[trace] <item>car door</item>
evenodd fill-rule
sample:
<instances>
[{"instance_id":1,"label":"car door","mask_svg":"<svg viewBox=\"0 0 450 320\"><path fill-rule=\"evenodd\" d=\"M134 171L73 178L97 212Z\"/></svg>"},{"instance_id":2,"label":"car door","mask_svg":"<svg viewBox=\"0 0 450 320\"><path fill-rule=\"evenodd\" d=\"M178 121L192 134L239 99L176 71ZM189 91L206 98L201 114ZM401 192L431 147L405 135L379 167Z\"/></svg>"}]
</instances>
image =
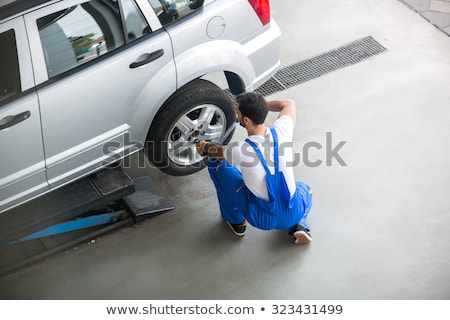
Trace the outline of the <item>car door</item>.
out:
<instances>
[{"instance_id":1,"label":"car door","mask_svg":"<svg viewBox=\"0 0 450 320\"><path fill-rule=\"evenodd\" d=\"M27 29L33 39L30 43L33 58L41 112L48 181L51 188L64 184L95 171L107 163L111 156L108 152L109 146L113 146L119 156L123 156L134 146L129 135L132 130L130 122L136 103L144 89L158 71L165 68L165 84L171 91L176 87L175 68L172 58L172 49L169 37L163 29L157 30L156 17L153 21L147 17L149 13L154 14L148 1L144 0L94 0L88 1L70 0L56 3L30 13L25 17ZM158 89L149 95L148 104L151 108L152 96L158 96Z\"/></svg>"},{"instance_id":2,"label":"car door","mask_svg":"<svg viewBox=\"0 0 450 320\"><path fill-rule=\"evenodd\" d=\"M0 24L0 160L0 212L10 208L47 190L48 186L46 179L40 114L38 100L34 85L30 54L26 36L25 25L22 16Z\"/></svg>"}]
</instances>

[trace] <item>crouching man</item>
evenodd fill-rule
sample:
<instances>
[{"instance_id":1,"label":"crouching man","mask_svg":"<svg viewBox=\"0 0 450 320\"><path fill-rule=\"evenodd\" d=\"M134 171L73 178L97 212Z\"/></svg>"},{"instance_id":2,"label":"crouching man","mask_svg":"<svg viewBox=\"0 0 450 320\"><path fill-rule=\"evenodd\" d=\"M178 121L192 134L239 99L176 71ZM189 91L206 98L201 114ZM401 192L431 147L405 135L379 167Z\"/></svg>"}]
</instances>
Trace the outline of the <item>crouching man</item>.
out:
<instances>
[{"instance_id":1,"label":"crouching man","mask_svg":"<svg viewBox=\"0 0 450 320\"><path fill-rule=\"evenodd\" d=\"M309 243L312 239L306 220L312 204L312 193L309 186L301 182L296 182L292 165L293 155L292 148L280 148L280 146L292 146L294 128L296 121L296 106L294 101L287 99L266 101L261 94L254 92L248 92L236 96L236 108L237 116L241 126L247 130L248 138L244 141L233 143L227 146L201 141L197 143L196 147L199 154L210 157L208 170L217 192L218 200L222 217L236 236L245 236L247 222L261 230L284 229L293 237L296 244L302 244ZM278 117L271 128L266 127L264 123L269 112L279 112Z\"/></svg>"}]
</instances>

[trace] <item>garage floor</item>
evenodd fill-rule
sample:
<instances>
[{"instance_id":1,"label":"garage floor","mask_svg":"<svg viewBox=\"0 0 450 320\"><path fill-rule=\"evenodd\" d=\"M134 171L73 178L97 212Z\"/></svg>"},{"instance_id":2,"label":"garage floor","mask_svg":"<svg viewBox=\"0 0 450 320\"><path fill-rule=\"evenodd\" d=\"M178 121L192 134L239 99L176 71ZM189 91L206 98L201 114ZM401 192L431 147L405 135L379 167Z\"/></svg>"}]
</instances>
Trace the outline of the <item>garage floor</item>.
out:
<instances>
[{"instance_id":1,"label":"garage floor","mask_svg":"<svg viewBox=\"0 0 450 320\"><path fill-rule=\"evenodd\" d=\"M221 221L214 189L206 171L187 177L169 177L152 168L136 154L126 170L132 176L151 175L177 208L136 226L123 228L98 238L95 242L78 246L15 273L0 278L0 298L5 299L408 299L450 299L450 163L450 37L398 0L300 0L272 1L272 13L283 31L282 67L313 57L369 35L384 47L385 51L363 61L275 93L268 98L293 98L298 104L298 124L295 130L295 150L301 154L299 164L295 169L297 179L308 183L314 190L314 202L309 221L314 239L310 245L296 246L283 231L263 231L250 227L244 239L236 238ZM327 152L342 142L346 142L338 153L346 165L334 159L327 165ZM323 148L312 148L307 155L302 152L310 142L319 143ZM242 139L245 133L240 127L233 139ZM306 165L317 160L324 161L318 166Z\"/></svg>"}]
</instances>

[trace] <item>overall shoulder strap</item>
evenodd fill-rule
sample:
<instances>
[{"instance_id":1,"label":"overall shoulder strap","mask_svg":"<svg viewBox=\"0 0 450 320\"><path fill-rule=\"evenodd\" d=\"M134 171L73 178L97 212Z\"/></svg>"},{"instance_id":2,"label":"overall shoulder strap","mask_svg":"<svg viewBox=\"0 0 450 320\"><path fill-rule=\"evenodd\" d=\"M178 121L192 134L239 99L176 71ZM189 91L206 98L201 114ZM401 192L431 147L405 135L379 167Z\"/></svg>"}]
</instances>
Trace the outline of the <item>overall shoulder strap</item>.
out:
<instances>
[{"instance_id":1,"label":"overall shoulder strap","mask_svg":"<svg viewBox=\"0 0 450 320\"><path fill-rule=\"evenodd\" d=\"M271 133L272 133L274 144L274 158L275 172L279 172L279 168L278 147L278 140L276 132L274 128L270 128ZM271 174L269 169L268 168L266 161L263 156L260 150L254 142L247 138L245 141L250 144L257 154L267 174Z\"/></svg>"},{"instance_id":2,"label":"overall shoulder strap","mask_svg":"<svg viewBox=\"0 0 450 320\"><path fill-rule=\"evenodd\" d=\"M274 159L275 171L278 172L279 170L279 161L278 144L278 138L276 133L275 128L271 127L270 130L272 134L274 143Z\"/></svg>"}]
</instances>

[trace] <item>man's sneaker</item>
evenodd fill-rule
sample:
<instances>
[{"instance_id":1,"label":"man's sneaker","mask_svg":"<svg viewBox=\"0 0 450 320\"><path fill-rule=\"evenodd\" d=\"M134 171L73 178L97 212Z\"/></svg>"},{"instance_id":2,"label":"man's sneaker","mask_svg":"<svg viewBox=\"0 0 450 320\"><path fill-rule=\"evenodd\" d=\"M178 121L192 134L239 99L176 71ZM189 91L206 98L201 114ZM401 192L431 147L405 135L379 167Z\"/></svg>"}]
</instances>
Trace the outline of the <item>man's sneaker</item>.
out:
<instances>
[{"instance_id":1,"label":"man's sneaker","mask_svg":"<svg viewBox=\"0 0 450 320\"><path fill-rule=\"evenodd\" d=\"M225 220L225 221L235 235L241 237L245 235L246 231L246 225L247 223L245 219L244 219L243 223L239 224L232 224L229 222Z\"/></svg>"},{"instance_id":2,"label":"man's sneaker","mask_svg":"<svg viewBox=\"0 0 450 320\"><path fill-rule=\"evenodd\" d=\"M293 235L295 240L295 244L304 244L308 243L312 241L312 237L308 230L301 225L299 224L295 225L297 226L292 227L289 231L289 233Z\"/></svg>"}]
</instances>

